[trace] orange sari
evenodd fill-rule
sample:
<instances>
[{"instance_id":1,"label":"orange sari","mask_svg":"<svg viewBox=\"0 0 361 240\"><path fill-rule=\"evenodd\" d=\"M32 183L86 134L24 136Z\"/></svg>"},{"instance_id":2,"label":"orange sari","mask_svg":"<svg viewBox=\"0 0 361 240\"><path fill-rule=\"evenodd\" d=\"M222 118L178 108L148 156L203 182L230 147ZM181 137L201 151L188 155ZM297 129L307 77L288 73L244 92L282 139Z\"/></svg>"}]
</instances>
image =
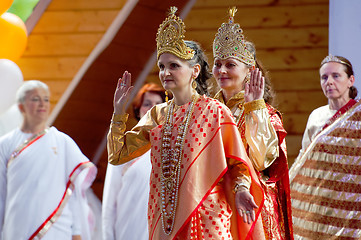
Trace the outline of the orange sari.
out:
<instances>
[{"instance_id":1,"label":"orange sari","mask_svg":"<svg viewBox=\"0 0 361 240\"><path fill-rule=\"evenodd\" d=\"M150 130L150 140L152 148L151 158L153 167L151 177L148 215L150 239L260 239L256 236L263 236L262 222L260 220L261 209L263 204L263 192L256 174L242 144L240 136L230 111L224 105L212 99L201 96L201 100L196 103L183 149L183 155L180 178L178 204L173 231L168 236L163 232L162 225L160 189L161 176L160 159L161 148L162 124ZM243 168L251 175L251 184L250 191L259 207L256 211L256 221L252 224L246 224L237 220L238 214L234 207L234 193L230 192L233 187L232 182L235 177L234 169L238 167ZM186 104L176 111L174 117L175 121L172 136L177 136L177 127L183 120ZM229 159L233 159L232 166Z\"/></svg>"}]
</instances>

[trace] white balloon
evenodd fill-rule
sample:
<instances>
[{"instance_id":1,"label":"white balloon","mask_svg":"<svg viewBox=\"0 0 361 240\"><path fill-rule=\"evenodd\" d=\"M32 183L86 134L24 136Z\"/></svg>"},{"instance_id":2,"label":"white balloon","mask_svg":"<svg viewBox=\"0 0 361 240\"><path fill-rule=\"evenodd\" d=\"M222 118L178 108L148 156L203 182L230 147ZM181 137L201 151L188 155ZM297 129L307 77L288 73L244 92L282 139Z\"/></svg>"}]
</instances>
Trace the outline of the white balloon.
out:
<instances>
[{"instance_id":1,"label":"white balloon","mask_svg":"<svg viewBox=\"0 0 361 240\"><path fill-rule=\"evenodd\" d=\"M0 136L4 135L14 129L20 126L23 120L23 117L19 109L17 104L14 103L9 109L0 115Z\"/></svg>"},{"instance_id":2,"label":"white balloon","mask_svg":"<svg viewBox=\"0 0 361 240\"><path fill-rule=\"evenodd\" d=\"M17 89L20 87L23 81L23 76L21 71L17 64L10 60L6 59L0 59L0 114L6 111L14 102Z\"/></svg>"}]
</instances>

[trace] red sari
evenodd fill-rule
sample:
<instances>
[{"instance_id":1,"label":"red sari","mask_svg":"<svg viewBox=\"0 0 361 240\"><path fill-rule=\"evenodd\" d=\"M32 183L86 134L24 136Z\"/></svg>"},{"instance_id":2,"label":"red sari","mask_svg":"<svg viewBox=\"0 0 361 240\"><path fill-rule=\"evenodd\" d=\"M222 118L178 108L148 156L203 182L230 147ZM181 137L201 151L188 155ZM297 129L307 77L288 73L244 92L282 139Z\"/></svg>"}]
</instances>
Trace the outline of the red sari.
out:
<instances>
[{"instance_id":1,"label":"red sari","mask_svg":"<svg viewBox=\"0 0 361 240\"><path fill-rule=\"evenodd\" d=\"M287 152L285 138L287 133L283 127L282 118L281 114L269 104L264 105L264 101L259 102L263 104L258 105L255 101L250 103L257 109L250 109L253 110L258 110L266 107L269 115L269 122L276 132L278 141L278 149L279 154L269 167L262 171L258 171L257 174L265 194L264 199L264 204L261 213L265 236L266 239L293 239L293 234L290 193L288 171ZM244 93L240 92L228 100L227 105L231 110L234 116L237 120L238 128L249 156L249 145L246 139L246 129L245 114ZM215 95L215 98L224 103L224 99L221 91Z\"/></svg>"},{"instance_id":2,"label":"red sari","mask_svg":"<svg viewBox=\"0 0 361 240\"><path fill-rule=\"evenodd\" d=\"M270 117L271 125L275 128L279 142L279 156L265 172L270 177L265 183L264 188L266 195L265 207L262 212L262 217L264 220L265 229L268 225L267 233L271 233L278 229L282 231L278 235L283 237L280 239L293 239L293 229L291 207L290 188L288 171L287 152L285 138L287 133L283 127L282 118L281 114L274 108L267 103L267 107ZM269 207L266 206L268 202Z\"/></svg>"}]
</instances>

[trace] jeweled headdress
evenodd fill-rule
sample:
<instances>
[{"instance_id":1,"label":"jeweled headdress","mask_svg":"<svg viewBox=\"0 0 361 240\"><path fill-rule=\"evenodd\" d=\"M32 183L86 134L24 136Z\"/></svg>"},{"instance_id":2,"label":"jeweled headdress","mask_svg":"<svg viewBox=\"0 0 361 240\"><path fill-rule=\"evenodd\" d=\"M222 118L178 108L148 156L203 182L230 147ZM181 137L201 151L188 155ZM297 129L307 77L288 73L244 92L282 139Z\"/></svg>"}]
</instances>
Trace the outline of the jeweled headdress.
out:
<instances>
[{"instance_id":1,"label":"jeweled headdress","mask_svg":"<svg viewBox=\"0 0 361 240\"><path fill-rule=\"evenodd\" d=\"M348 63L342 60L336 56L335 56L331 54L330 54L324 58L321 63L321 66L325 64L326 63L331 62L335 62L343 64L348 66L352 68L352 66Z\"/></svg>"},{"instance_id":2,"label":"jeweled headdress","mask_svg":"<svg viewBox=\"0 0 361 240\"><path fill-rule=\"evenodd\" d=\"M255 66L255 59L253 54L247 49L246 45L246 41L244 38L243 31L238 23L234 23L234 16L237 11L236 7L234 7L229 10L229 23L222 23L221 27L219 28L214 40L213 45L213 55L215 59L217 57L222 59L226 59L230 57L235 58L239 60L247 65L251 66Z\"/></svg>"},{"instance_id":3,"label":"jeweled headdress","mask_svg":"<svg viewBox=\"0 0 361 240\"><path fill-rule=\"evenodd\" d=\"M163 22L159 27L157 34L156 40L157 44L157 60L161 54L167 52L173 54L178 57L183 59L188 60L192 59L194 55L194 50L188 47L187 46L184 41L185 25L183 21L179 17L175 15L177 8L173 6L170 9L169 15Z\"/></svg>"}]
</instances>

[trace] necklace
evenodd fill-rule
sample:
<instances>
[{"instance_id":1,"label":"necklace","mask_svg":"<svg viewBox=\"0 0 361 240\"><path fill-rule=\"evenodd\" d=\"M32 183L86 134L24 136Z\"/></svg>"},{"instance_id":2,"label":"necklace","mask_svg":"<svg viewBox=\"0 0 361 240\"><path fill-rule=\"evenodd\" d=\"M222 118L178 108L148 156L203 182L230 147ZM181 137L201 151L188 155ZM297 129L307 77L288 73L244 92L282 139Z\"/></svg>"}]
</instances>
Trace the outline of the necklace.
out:
<instances>
[{"instance_id":1,"label":"necklace","mask_svg":"<svg viewBox=\"0 0 361 240\"><path fill-rule=\"evenodd\" d=\"M176 209L177 207L179 183L180 178L181 162L183 154L183 149L185 137L188 130L189 124L194 108L195 104L199 98L199 95L193 95L192 100L185 113L183 121L178 128L178 132L173 149L171 146L171 138L173 127L174 129L173 122L174 108L175 104L173 99L167 112L165 124L163 125L162 134L161 157L161 203L162 225L164 233L170 235L173 229Z\"/></svg>"}]
</instances>

